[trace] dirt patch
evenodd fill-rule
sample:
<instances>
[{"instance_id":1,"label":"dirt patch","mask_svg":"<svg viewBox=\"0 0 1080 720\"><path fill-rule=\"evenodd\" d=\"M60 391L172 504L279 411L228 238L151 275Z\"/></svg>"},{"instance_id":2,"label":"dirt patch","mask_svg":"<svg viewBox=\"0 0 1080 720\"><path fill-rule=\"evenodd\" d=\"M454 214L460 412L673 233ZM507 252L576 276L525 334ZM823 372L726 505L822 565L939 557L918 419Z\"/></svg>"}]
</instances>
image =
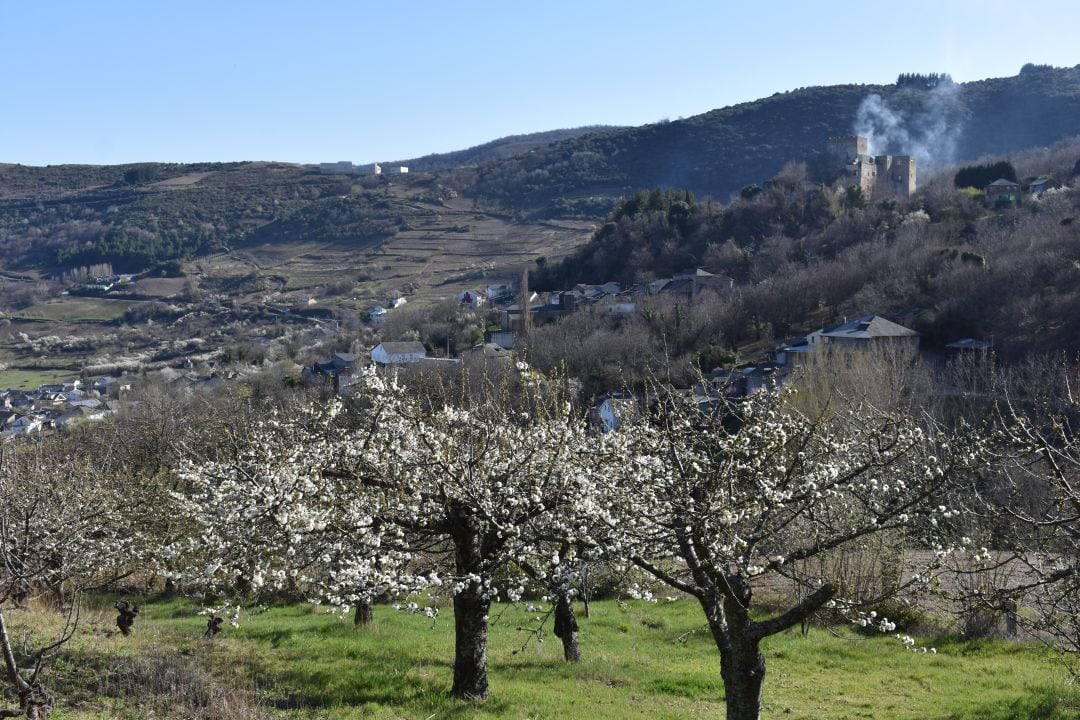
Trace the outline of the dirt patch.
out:
<instances>
[{"instance_id":1,"label":"dirt patch","mask_svg":"<svg viewBox=\"0 0 1080 720\"><path fill-rule=\"evenodd\" d=\"M183 187L190 187L217 173L212 171L208 172L191 173L167 179L147 185L148 188L165 189L171 189Z\"/></svg>"},{"instance_id":2,"label":"dirt patch","mask_svg":"<svg viewBox=\"0 0 1080 720\"><path fill-rule=\"evenodd\" d=\"M137 281L134 287L134 292L142 296L166 298L174 296L183 292L187 281L185 278L144 278Z\"/></svg>"}]
</instances>

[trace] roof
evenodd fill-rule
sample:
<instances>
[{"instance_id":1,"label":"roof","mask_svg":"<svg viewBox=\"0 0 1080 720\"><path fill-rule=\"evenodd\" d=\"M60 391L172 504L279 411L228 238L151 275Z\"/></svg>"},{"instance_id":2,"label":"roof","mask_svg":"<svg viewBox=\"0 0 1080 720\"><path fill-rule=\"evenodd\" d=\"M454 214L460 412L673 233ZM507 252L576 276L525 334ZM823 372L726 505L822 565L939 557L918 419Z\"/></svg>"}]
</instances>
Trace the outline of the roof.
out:
<instances>
[{"instance_id":1,"label":"roof","mask_svg":"<svg viewBox=\"0 0 1080 720\"><path fill-rule=\"evenodd\" d=\"M680 276L670 280L660 288L658 292L663 293L688 292L692 292L694 288L692 278Z\"/></svg>"},{"instance_id":2,"label":"roof","mask_svg":"<svg viewBox=\"0 0 1080 720\"><path fill-rule=\"evenodd\" d=\"M509 358L511 355L510 351L498 344L493 342L486 342L488 343L478 344L471 348L470 352L487 357Z\"/></svg>"},{"instance_id":3,"label":"roof","mask_svg":"<svg viewBox=\"0 0 1080 720\"><path fill-rule=\"evenodd\" d=\"M845 323L824 329L822 335L829 338L840 339L867 339L885 337L909 337L918 336L917 332L875 315L867 315Z\"/></svg>"},{"instance_id":4,"label":"roof","mask_svg":"<svg viewBox=\"0 0 1080 720\"><path fill-rule=\"evenodd\" d=\"M683 278L696 276L699 277L711 277L714 275L700 268L689 268L677 273L672 277L677 278Z\"/></svg>"},{"instance_id":5,"label":"roof","mask_svg":"<svg viewBox=\"0 0 1080 720\"><path fill-rule=\"evenodd\" d=\"M378 347L382 347L387 354L408 354L417 353L426 354L426 349L421 341L401 341L397 342L383 342Z\"/></svg>"},{"instance_id":6,"label":"roof","mask_svg":"<svg viewBox=\"0 0 1080 720\"><path fill-rule=\"evenodd\" d=\"M1019 187L1019 184L1004 178L1000 178L990 183L987 187Z\"/></svg>"},{"instance_id":7,"label":"roof","mask_svg":"<svg viewBox=\"0 0 1080 720\"><path fill-rule=\"evenodd\" d=\"M355 362L355 356L350 353L336 353L326 362L316 362L314 366L314 371L324 373L330 375L335 375L353 366Z\"/></svg>"}]
</instances>

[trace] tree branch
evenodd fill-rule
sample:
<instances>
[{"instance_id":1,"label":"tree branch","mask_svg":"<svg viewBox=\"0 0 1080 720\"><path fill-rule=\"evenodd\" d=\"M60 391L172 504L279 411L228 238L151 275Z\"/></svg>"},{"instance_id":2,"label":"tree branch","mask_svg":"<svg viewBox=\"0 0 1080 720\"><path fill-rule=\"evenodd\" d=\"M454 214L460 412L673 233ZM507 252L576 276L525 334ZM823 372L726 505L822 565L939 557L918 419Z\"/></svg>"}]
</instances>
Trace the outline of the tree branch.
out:
<instances>
[{"instance_id":1,"label":"tree branch","mask_svg":"<svg viewBox=\"0 0 1080 720\"><path fill-rule=\"evenodd\" d=\"M751 632L754 637L759 640L787 629L801 622L818 610L834 597L837 591L837 587L831 583L826 583L797 605L783 614L769 620L751 623Z\"/></svg>"}]
</instances>

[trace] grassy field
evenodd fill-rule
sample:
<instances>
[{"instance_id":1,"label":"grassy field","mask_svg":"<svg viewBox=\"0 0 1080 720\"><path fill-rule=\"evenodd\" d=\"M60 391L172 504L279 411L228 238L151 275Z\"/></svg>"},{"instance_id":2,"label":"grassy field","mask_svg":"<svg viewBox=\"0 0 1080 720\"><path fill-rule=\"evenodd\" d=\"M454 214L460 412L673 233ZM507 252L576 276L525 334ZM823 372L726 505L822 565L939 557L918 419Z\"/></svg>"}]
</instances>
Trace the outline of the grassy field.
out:
<instances>
[{"instance_id":1,"label":"grassy field","mask_svg":"<svg viewBox=\"0 0 1080 720\"><path fill-rule=\"evenodd\" d=\"M492 699L476 706L450 699L453 619L445 606L435 621L378 606L374 626L361 630L310 604L274 608L227 630L213 642L200 639L206 620L194 615L189 603L178 601L147 603L131 638L116 634L110 608L91 612L48 681L65 701L56 717L68 720L157 717L238 720L274 717L337 720L349 718L648 718L652 720L725 716L716 652L703 626L700 609L689 601L659 604L602 602L594 604L592 618L581 620L583 661L575 666L562 663L560 642L548 633L540 644L518 628L534 626L536 616L512 605L494 608L490 653ZM814 629L805 637L793 631L767 640L766 718L939 718L956 720L1063 719L1080 717L1080 693L1063 685L1064 672L1042 648L991 641L928 640L936 645L936 654L908 653L893 639ZM42 618L11 613L14 624L40 623Z\"/></svg>"},{"instance_id":2,"label":"grassy field","mask_svg":"<svg viewBox=\"0 0 1080 720\"><path fill-rule=\"evenodd\" d=\"M13 312L11 317L15 319L49 322L108 322L123 316L124 312L135 303L131 301L69 296L36 304L24 310Z\"/></svg>"},{"instance_id":3,"label":"grassy field","mask_svg":"<svg viewBox=\"0 0 1080 720\"><path fill-rule=\"evenodd\" d=\"M72 369L34 369L12 368L0 371L0 388L9 389L29 390L34 389L43 384L63 382L78 377L79 371Z\"/></svg>"},{"instance_id":4,"label":"grassy field","mask_svg":"<svg viewBox=\"0 0 1080 720\"><path fill-rule=\"evenodd\" d=\"M181 294L189 281L185 278L146 277L138 280L134 286L134 291L145 296L152 296L164 298L169 298Z\"/></svg>"}]
</instances>

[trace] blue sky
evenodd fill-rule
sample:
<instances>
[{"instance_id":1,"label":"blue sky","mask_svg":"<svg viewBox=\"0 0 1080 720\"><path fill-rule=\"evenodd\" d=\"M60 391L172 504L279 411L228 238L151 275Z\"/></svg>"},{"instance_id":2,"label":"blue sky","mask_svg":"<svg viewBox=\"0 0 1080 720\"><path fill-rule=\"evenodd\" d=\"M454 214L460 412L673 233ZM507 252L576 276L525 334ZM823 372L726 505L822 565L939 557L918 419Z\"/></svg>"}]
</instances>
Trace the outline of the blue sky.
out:
<instances>
[{"instance_id":1,"label":"blue sky","mask_svg":"<svg viewBox=\"0 0 1080 720\"><path fill-rule=\"evenodd\" d=\"M464 148L506 135L592 124L635 125L686 116L804 86L845 83L889 83L901 72L949 72L959 81L1014 75L1025 61L1069 67L1080 63L1080 3L1070 0L1043 0L1038 3L947 0L879 4L805 0L665 2L563 0L436 3L383 0L161 2L0 0L0 162L31 164L276 160L300 162L392 160Z\"/></svg>"}]
</instances>

